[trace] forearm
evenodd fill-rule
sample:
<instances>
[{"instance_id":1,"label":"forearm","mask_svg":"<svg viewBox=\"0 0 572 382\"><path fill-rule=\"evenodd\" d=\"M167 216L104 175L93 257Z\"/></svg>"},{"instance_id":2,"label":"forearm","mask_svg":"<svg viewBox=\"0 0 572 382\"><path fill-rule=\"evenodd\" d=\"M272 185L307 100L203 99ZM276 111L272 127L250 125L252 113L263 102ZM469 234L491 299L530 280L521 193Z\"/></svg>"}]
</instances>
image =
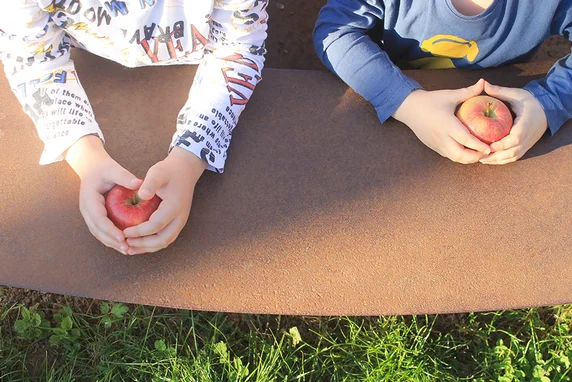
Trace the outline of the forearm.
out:
<instances>
[{"instance_id":1,"label":"forearm","mask_svg":"<svg viewBox=\"0 0 572 382\"><path fill-rule=\"evenodd\" d=\"M540 103L545 113L548 123L550 133L554 134L568 119L572 118L572 54L556 62L545 78L533 81L527 84L524 89L529 91Z\"/></svg>"},{"instance_id":2,"label":"forearm","mask_svg":"<svg viewBox=\"0 0 572 382\"><path fill-rule=\"evenodd\" d=\"M261 64L248 56L244 55L239 58L237 53L229 53L229 56L220 58L209 54L201 64L190 92L189 98L179 114L177 121L177 131L173 138L171 148L179 147L191 152L206 162L210 171L223 172L233 131L238 123L238 119L245 107L261 77Z\"/></svg>"},{"instance_id":3,"label":"forearm","mask_svg":"<svg viewBox=\"0 0 572 382\"><path fill-rule=\"evenodd\" d=\"M366 5L358 1L342 1L330 0L327 6L322 9L314 31L314 44L317 52L324 64L334 72L348 85L372 104L375 108L379 118L383 122L392 115L403 101L412 91L420 88L419 84L412 79L404 75L391 61L388 55L367 35L367 31L373 27L383 16L381 8L370 5Z\"/></svg>"},{"instance_id":4,"label":"forearm","mask_svg":"<svg viewBox=\"0 0 572 382\"><path fill-rule=\"evenodd\" d=\"M0 57L4 65L4 71L12 89L25 111L34 122L39 136L44 143L44 149L40 161L42 165L63 159L63 153L76 141L86 134L99 134L103 139L84 90L80 83L73 63L70 59L70 40L63 29L55 24L49 13L38 6L34 1L14 0L6 4L7 8L0 13Z\"/></svg>"},{"instance_id":5,"label":"forearm","mask_svg":"<svg viewBox=\"0 0 572 382\"><path fill-rule=\"evenodd\" d=\"M546 116L550 133L554 134L568 119L572 118L572 53L555 63L544 78L531 82L523 88L528 91L539 101ZM559 1L559 6L555 13L553 21L550 27L552 34L558 34L572 41L572 0Z\"/></svg>"},{"instance_id":6,"label":"forearm","mask_svg":"<svg viewBox=\"0 0 572 382\"><path fill-rule=\"evenodd\" d=\"M193 153L208 164L207 170L223 172L226 159L226 153L231 141L232 133L257 84L261 80L265 54L264 41L266 37L267 23L266 2L245 0L218 4L212 14L211 28L205 56L198 69L188 100L178 116L176 133L173 139L171 147L179 147Z\"/></svg>"}]
</instances>

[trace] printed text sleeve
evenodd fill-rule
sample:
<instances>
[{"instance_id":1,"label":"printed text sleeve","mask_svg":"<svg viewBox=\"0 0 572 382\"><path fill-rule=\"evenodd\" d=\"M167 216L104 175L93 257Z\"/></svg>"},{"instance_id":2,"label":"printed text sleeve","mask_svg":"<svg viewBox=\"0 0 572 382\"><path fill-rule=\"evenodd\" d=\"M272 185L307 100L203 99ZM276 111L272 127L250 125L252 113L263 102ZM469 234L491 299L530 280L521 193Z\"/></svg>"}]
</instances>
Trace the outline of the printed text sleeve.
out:
<instances>
[{"instance_id":1,"label":"printed text sleeve","mask_svg":"<svg viewBox=\"0 0 572 382\"><path fill-rule=\"evenodd\" d=\"M44 150L40 159L40 164L46 164L63 159L63 153L76 141L84 135L96 134L103 138L84 90L80 83L73 64L69 57L70 53L70 40L63 30L54 24L52 17L38 5L36 1L24 0L12 0L5 3L0 14L0 58L11 87L26 112L34 122L39 136L44 143Z\"/></svg>"},{"instance_id":2,"label":"printed text sleeve","mask_svg":"<svg viewBox=\"0 0 572 382\"><path fill-rule=\"evenodd\" d=\"M187 149L207 162L209 170L219 172L223 171L232 132L256 85L261 79L265 51L264 44L267 26L266 0L216 0L210 23L210 32L206 44L205 55L198 69L186 103L180 113L177 122L177 131L173 138L172 147L177 146Z\"/></svg>"}]
</instances>

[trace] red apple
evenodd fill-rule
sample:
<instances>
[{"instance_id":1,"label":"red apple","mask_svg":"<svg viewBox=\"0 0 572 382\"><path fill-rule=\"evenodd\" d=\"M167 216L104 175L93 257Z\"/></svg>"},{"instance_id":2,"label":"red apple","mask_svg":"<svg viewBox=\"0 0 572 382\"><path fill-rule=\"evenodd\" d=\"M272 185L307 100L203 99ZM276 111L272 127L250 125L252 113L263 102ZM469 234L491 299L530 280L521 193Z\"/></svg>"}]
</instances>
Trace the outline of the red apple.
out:
<instances>
[{"instance_id":1,"label":"red apple","mask_svg":"<svg viewBox=\"0 0 572 382\"><path fill-rule=\"evenodd\" d=\"M105 205L108 217L119 229L123 230L129 227L135 226L148 220L152 214L158 207L162 200L156 194L149 200L143 200L138 196L136 191L128 189L120 185L116 185L105 195Z\"/></svg>"},{"instance_id":2,"label":"red apple","mask_svg":"<svg viewBox=\"0 0 572 382\"><path fill-rule=\"evenodd\" d=\"M467 127L471 134L488 144L498 141L508 135L513 125L513 119L509 109L503 102L495 98L488 96L476 96L467 100L461 105L456 114L457 118Z\"/></svg>"}]
</instances>

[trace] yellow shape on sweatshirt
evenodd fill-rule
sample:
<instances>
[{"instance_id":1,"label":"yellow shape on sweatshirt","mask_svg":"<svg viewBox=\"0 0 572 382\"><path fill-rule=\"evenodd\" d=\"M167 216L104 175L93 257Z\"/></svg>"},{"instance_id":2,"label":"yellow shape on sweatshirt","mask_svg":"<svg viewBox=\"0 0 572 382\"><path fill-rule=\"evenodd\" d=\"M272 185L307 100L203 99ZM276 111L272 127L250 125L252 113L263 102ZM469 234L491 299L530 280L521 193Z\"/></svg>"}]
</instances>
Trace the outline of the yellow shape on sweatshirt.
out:
<instances>
[{"instance_id":1,"label":"yellow shape on sweatshirt","mask_svg":"<svg viewBox=\"0 0 572 382\"><path fill-rule=\"evenodd\" d=\"M431 53L434 57L428 57L410 61L411 65L416 68L430 69L451 68L455 67L451 59L459 59L464 58L469 62L474 61L479 53L479 49L477 43L471 40L470 41L456 36L445 34L438 34L422 42L421 47L422 51Z\"/></svg>"}]
</instances>

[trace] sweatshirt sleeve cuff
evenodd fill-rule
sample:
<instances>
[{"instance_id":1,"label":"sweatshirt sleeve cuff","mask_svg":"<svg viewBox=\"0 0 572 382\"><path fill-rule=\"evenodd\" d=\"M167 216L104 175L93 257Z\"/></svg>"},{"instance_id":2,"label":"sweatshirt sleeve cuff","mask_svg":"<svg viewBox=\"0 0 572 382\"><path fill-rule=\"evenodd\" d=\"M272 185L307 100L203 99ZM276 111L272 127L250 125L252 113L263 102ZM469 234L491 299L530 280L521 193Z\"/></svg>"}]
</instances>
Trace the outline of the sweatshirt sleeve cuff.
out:
<instances>
[{"instance_id":1,"label":"sweatshirt sleeve cuff","mask_svg":"<svg viewBox=\"0 0 572 382\"><path fill-rule=\"evenodd\" d=\"M97 135L105 144L105 141L102 133L97 126L90 129L88 128L77 130L72 130L68 136L64 138L59 138L52 143L45 143L43 152L42 152L39 163L41 165L46 165L63 160L64 158L64 153L77 141L81 138L88 135Z\"/></svg>"},{"instance_id":2,"label":"sweatshirt sleeve cuff","mask_svg":"<svg viewBox=\"0 0 572 382\"><path fill-rule=\"evenodd\" d=\"M411 78L402 74L399 70L395 70L395 76L388 76L390 82L385 85L388 90L379 95L371 101L377 113L379 120L383 123L393 115L397 109L409 94L413 91L422 88L421 85Z\"/></svg>"},{"instance_id":3,"label":"sweatshirt sleeve cuff","mask_svg":"<svg viewBox=\"0 0 572 382\"><path fill-rule=\"evenodd\" d=\"M170 147L169 152L175 147L180 147L192 153L206 162L207 162L207 170L218 173L223 173L226 159L226 151L213 149L212 143L209 141L204 139L204 136L190 130L185 130L181 133L175 133Z\"/></svg>"}]
</instances>

